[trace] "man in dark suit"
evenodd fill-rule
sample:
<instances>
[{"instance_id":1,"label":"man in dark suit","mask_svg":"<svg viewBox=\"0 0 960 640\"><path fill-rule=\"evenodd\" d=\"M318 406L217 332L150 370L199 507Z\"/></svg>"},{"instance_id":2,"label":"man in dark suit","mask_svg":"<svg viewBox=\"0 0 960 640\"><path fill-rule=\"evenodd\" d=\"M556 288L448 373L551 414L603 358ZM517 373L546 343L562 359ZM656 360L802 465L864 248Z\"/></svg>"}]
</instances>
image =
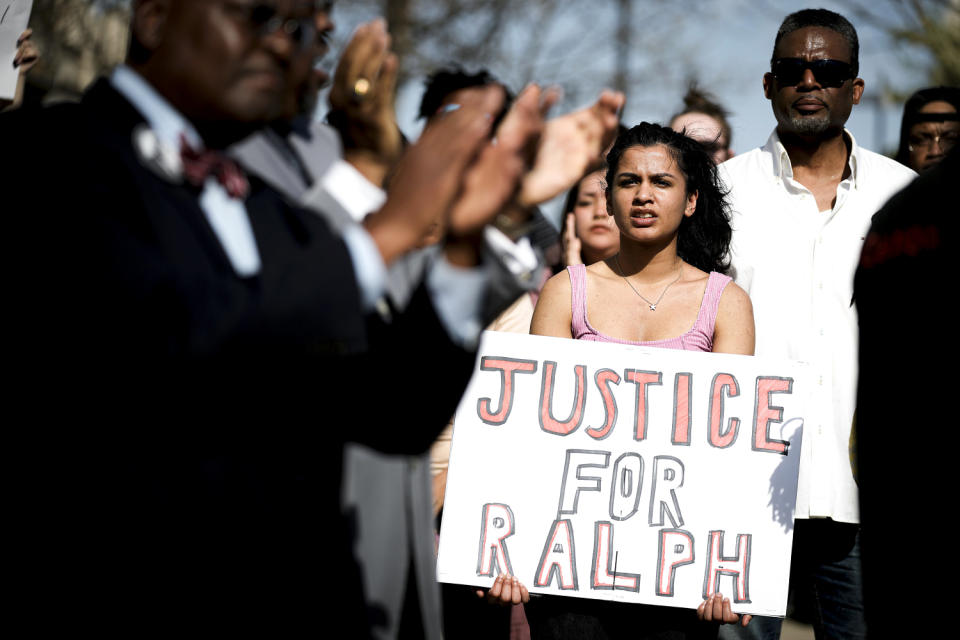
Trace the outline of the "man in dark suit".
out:
<instances>
[{"instance_id":1,"label":"man in dark suit","mask_svg":"<svg viewBox=\"0 0 960 640\"><path fill-rule=\"evenodd\" d=\"M332 602L347 620L360 604L338 511L341 448L347 438L397 452L423 451L452 410L472 365L472 354L458 343L454 321L421 290L392 325L367 331L363 314L382 293L385 267L415 244L429 222L452 211L446 252L452 264L440 286L457 289L477 260L476 232L494 213L461 188L468 173L483 170L500 184L516 184L523 166L521 150L539 127L537 105L520 110L495 149L486 143L490 114L503 99L495 92L476 92L445 124L446 130L421 139L398 170L398 187L368 223L338 238L318 216L294 207L257 178L248 178L219 152L280 112L312 39L314 3L294 0L254 5L218 0L140 0L134 4L130 63L93 87L80 104L9 116L0 125L9 154L1 167L14 195L5 264L12 277L5 328L12 339L6 363L18 378L10 396L13 408L31 411L6 445L12 548L17 554L7 578L18 585L13 609L40 625L94 628L105 634L201 624L244 627L268 618L273 626L321 625Z\"/></svg>"}]
</instances>

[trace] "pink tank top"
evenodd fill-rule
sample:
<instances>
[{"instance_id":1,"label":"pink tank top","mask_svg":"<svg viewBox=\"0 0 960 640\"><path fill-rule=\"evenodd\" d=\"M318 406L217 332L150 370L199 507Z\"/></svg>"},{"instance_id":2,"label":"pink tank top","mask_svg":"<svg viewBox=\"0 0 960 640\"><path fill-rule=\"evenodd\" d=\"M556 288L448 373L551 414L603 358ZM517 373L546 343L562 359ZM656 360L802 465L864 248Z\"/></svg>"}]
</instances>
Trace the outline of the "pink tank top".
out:
<instances>
[{"instance_id":1,"label":"pink tank top","mask_svg":"<svg viewBox=\"0 0 960 640\"><path fill-rule=\"evenodd\" d=\"M678 337L661 340L637 342L613 338L600 333L590 325L587 318L586 269L583 264L567 266L568 273L571 283L571 294L572 313L571 328L574 339L646 346L661 348L712 352L714 327L721 295L725 287L732 279L728 276L715 272L710 273L696 321L690 330Z\"/></svg>"}]
</instances>

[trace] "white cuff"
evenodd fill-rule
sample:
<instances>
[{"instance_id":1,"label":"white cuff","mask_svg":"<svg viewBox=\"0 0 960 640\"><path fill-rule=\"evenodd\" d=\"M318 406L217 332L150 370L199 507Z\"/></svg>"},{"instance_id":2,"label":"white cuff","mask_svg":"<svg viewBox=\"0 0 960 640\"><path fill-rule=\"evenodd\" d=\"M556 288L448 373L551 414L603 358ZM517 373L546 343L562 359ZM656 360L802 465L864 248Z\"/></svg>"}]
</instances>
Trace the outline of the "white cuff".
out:
<instances>
[{"instance_id":1,"label":"white cuff","mask_svg":"<svg viewBox=\"0 0 960 640\"><path fill-rule=\"evenodd\" d=\"M454 342L465 348L471 349L475 347L482 329L481 314L484 295L488 278L487 270L484 266L468 269L453 266L441 255L429 266L426 282L427 288L438 316L449 336Z\"/></svg>"},{"instance_id":2,"label":"white cuff","mask_svg":"<svg viewBox=\"0 0 960 640\"><path fill-rule=\"evenodd\" d=\"M515 242L511 240L503 232L489 225L484 228L484 239L486 248L496 260L503 264L507 269L511 273L522 282L530 281L540 265L539 260L528 238L523 236Z\"/></svg>"},{"instance_id":3,"label":"white cuff","mask_svg":"<svg viewBox=\"0 0 960 640\"><path fill-rule=\"evenodd\" d=\"M330 167L319 182L329 195L339 202L342 206L357 223L362 222L367 215L380 209L386 200L386 195L384 191L372 183L351 165L343 160L337 160Z\"/></svg>"},{"instance_id":4,"label":"white cuff","mask_svg":"<svg viewBox=\"0 0 960 640\"><path fill-rule=\"evenodd\" d=\"M386 290L387 276L387 270L382 257L375 243L365 228L360 225L347 225L342 232L342 237L352 260L353 265L361 300L361 306L364 313L372 311L376 308L377 301L382 298Z\"/></svg>"}]
</instances>

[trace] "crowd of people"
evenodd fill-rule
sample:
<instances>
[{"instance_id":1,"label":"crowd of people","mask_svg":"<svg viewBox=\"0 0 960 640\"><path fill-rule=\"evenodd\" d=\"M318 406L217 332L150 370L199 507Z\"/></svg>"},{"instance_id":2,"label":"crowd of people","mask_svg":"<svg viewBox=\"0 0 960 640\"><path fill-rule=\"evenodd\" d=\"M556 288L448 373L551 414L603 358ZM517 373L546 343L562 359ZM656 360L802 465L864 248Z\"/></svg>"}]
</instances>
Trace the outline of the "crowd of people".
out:
<instances>
[{"instance_id":1,"label":"crowd of people","mask_svg":"<svg viewBox=\"0 0 960 640\"><path fill-rule=\"evenodd\" d=\"M914 416L911 404L883 412L886 309L909 310L937 280L948 236L943 226L946 179L956 175L960 89L921 89L906 104L897 161L863 149L844 125L864 92L856 30L845 17L819 8L787 15L776 35L763 85L776 125L764 146L734 156L727 110L695 86L668 125L619 123L625 96L605 90L585 109L552 116L558 93L532 83L515 95L490 73L443 69L429 77L419 113L426 123L418 140L405 140L394 113L398 61L383 19L361 25L340 55L331 79L317 68L332 30L331 3L302 0L251 3L222 0L134 0L127 61L94 84L79 103L22 109L18 98L3 106L0 127L7 152L0 164L9 198L7 335L12 423L7 447L10 609L39 632L90 629L109 636L205 629L388 638L619 638L780 637L780 619L737 615L723 596L711 596L695 611L544 596L532 599L521 579L500 574L489 590L440 589L435 577L435 518L442 513L449 421L468 381L482 328L584 340L805 360L817 372L802 449L790 582L796 594L811 594L817 638L861 638L882 628L896 602L877 584L864 595L859 537L864 536L863 572L885 585L879 562L897 542L886 530L879 497L893 490L881 467L894 450L883 435ZM17 44L21 81L39 56L28 30ZM539 207L566 192L559 233ZM888 291L882 276L907 264L902 290ZM317 95L328 82L329 108L317 108ZM862 440L862 464L853 464L849 450ZM903 231L916 206L926 217Z\"/></svg>"}]
</instances>

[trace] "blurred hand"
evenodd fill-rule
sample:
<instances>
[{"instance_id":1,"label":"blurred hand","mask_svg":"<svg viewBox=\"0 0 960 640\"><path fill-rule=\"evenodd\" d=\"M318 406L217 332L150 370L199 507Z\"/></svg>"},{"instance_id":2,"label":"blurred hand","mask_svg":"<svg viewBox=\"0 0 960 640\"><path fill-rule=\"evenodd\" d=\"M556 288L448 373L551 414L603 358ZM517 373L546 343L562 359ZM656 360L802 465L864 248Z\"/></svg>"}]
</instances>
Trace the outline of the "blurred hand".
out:
<instances>
[{"instance_id":1,"label":"blurred hand","mask_svg":"<svg viewBox=\"0 0 960 640\"><path fill-rule=\"evenodd\" d=\"M569 189L587 173L603 164L602 152L610 145L616 134L620 111L625 103L625 96L620 92L603 91L596 102L592 106L549 120L546 124L532 170L524 176L519 200L521 205L527 207L545 202Z\"/></svg>"},{"instance_id":2,"label":"blurred hand","mask_svg":"<svg viewBox=\"0 0 960 640\"><path fill-rule=\"evenodd\" d=\"M734 624L739 622L741 626L746 627L752 618L751 615L740 616L732 612L729 598L724 598L722 594L716 593L705 600L697 609L697 616L699 620L706 622L716 622L722 624Z\"/></svg>"},{"instance_id":3,"label":"blurred hand","mask_svg":"<svg viewBox=\"0 0 960 640\"><path fill-rule=\"evenodd\" d=\"M18 46L17 52L14 59L13 66L20 69L20 74L24 75L29 72L40 58L39 51L30 39L32 35L32 29L28 28L22 33L17 42Z\"/></svg>"},{"instance_id":4,"label":"blurred hand","mask_svg":"<svg viewBox=\"0 0 960 640\"><path fill-rule=\"evenodd\" d=\"M476 596L486 599L488 603L507 606L529 602L530 596L526 587L515 577L502 574L495 579L493 584L489 590L476 590Z\"/></svg>"},{"instance_id":5,"label":"blurred hand","mask_svg":"<svg viewBox=\"0 0 960 640\"><path fill-rule=\"evenodd\" d=\"M0 110L15 109L22 104L25 85L25 75L33 68L40 57L39 51L30 39L32 35L32 29L27 28L20 36L17 41L17 49L13 63L14 67L20 70L14 96L11 100L0 99Z\"/></svg>"},{"instance_id":6,"label":"blurred hand","mask_svg":"<svg viewBox=\"0 0 960 640\"><path fill-rule=\"evenodd\" d=\"M563 258L565 267L583 263L581 254L582 246L580 239L577 237L575 229L575 214L571 213L567 213L565 220L564 229L561 239L563 247Z\"/></svg>"},{"instance_id":7,"label":"blurred hand","mask_svg":"<svg viewBox=\"0 0 960 640\"><path fill-rule=\"evenodd\" d=\"M377 19L359 26L344 50L335 71L329 98L331 109L328 120L340 132L348 162L352 153L360 153L366 162L378 162L388 169L396 163L402 153L402 141L394 110L398 64L397 56L390 51L391 40L384 19ZM356 92L358 88L367 90L362 95Z\"/></svg>"},{"instance_id":8,"label":"blurred hand","mask_svg":"<svg viewBox=\"0 0 960 640\"><path fill-rule=\"evenodd\" d=\"M465 177L482 151L489 147L489 135L493 115L502 107L504 96L500 87L491 86L464 91L460 108L445 115L441 120L426 128L418 141L408 149L401 159L392 179L386 202L379 212L367 218L364 223L388 265L400 255L417 246L425 234L436 221L446 219L455 201L464 190Z\"/></svg>"},{"instance_id":9,"label":"blurred hand","mask_svg":"<svg viewBox=\"0 0 960 640\"><path fill-rule=\"evenodd\" d=\"M545 113L554 103L556 97L544 96L538 85L528 85L514 102L498 128L495 142L489 142L482 151L478 159L468 171L465 179L463 192L453 207L447 226L448 237L456 238L475 235L499 213L515 195L521 178L529 163L543 127ZM503 92L499 87L494 87L496 91Z\"/></svg>"}]
</instances>

